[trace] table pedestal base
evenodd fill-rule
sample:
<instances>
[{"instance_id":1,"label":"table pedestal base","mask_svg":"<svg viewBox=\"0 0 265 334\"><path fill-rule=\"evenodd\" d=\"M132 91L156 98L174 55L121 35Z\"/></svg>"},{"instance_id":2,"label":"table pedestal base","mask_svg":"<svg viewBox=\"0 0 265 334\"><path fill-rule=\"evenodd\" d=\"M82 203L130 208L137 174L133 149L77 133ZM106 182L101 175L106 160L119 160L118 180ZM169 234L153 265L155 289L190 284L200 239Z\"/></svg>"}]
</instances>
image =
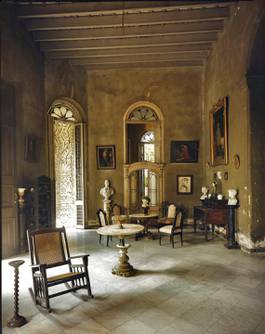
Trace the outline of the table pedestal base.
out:
<instances>
[{"instance_id":1,"label":"table pedestal base","mask_svg":"<svg viewBox=\"0 0 265 334\"><path fill-rule=\"evenodd\" d=\"M135 273L135 269L128 263L129 258L127 254L128 249L130 246L130 244L120 245L119 244L115 246L117 246L119 250L119 262L112 270L112 274L119 275L117 276L129 277L134 275Z\"/></svg>"}]
</instances>

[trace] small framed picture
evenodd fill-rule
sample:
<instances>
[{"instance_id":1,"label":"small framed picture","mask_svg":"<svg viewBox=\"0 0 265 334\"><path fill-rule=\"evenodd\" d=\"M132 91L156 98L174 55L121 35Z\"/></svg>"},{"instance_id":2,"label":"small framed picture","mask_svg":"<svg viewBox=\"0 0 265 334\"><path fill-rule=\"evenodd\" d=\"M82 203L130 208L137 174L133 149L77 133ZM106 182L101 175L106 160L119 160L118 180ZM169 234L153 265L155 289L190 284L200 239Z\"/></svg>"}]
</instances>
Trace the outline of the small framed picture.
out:
<instances>
[{"instance_id":1,"label":"small framed picture","mask_svg":"<svg viewBox=\"0 0 265 334\"><path fill-rule=\"evenodd\" d=\"M100 169L115 169L116 167L115 147L115 145L108 145L104 146L97 146L96 148L97 164L97 168Z\"/></svg>"},{"instance_id":2,"label":"small framed picture","mask_svg":"<svg viewBox=\"0 0 265 334\"><path fill-rule=\"evenodd\" d=\"M171 141L170 156L170 162L173 163L194 163L198 162L199 141Z\"/></svg>"},{"instance_id":3,"label":"small framed picture","mask_svg":"<svg viewBox=\"0 0 265 334\"><path fill-rule=\"evenodd\" d=\"M177 194L186 195L188 195L193 193L193 176L191 175L177 175Z\"/></svg>"}]
</instances>

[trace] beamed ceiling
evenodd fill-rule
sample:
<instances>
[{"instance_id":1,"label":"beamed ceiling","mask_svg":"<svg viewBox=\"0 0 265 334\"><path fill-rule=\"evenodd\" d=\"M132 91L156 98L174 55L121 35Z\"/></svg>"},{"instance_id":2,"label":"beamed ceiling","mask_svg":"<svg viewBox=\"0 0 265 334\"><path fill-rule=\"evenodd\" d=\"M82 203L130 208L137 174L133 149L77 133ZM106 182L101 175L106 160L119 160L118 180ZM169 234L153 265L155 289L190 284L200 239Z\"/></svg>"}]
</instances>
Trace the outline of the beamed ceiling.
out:
<instances>
[{"instance_id":1,"label":"beamed ceiling","mask_svg":"<svg viewBox=\"0 0 265 334\"><path fill-rule=\"evenodd\" d=\"M94 1L84 2L40 2L16 2L15 7L17 16L31 33L33 38L47 59L64 59L75 65L82 65L90 69L107 69L111 68L203 66L213 45L217 40L224 28L225 23L230 14L231 7L234 2L227 1L120 1L98 2Z\"/></svg>"}]
</instances>

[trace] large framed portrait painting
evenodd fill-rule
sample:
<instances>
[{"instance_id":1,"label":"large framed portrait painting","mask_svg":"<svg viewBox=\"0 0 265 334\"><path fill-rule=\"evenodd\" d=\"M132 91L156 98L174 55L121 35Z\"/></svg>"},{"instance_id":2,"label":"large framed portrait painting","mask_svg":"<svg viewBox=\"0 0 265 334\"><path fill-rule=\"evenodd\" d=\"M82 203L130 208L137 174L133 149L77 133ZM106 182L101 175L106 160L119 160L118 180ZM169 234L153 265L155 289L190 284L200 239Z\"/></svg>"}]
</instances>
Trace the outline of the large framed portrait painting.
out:
<instances>
[{"instance_id":1,"label":"large framed portrait painting","mask_svg":"<svg viewBox=\"0 0 265 334\"><path fill-rule=\"evenodd\" d=\"M170 154L170 162L173 163L194 163L198 162L199 141L171 141Z\"/></svg>"},{"instance_id":2,"label":"large framed portrait painting","mask_svg":"<svg viewBox=\"0 0 265 334\"><path fill-rule=\"evenodd\" d=\"M212 166L222 165L226 165L228 162L228 148L227 127L227 123L228 101L228 97L223 97L225 98L220 99L210 112L210 140L211 158L211 162Z\"/></svg>"},{"instance_id":3,"label":"large framed portrait painting","mask_svg":"<svg viewBox=\"0 0 265 334\"><path fill-rule=\"evenodd\" d=\"M98 146L96 147L97 161L97 168L100 169L115 169L116 167L115 147L115 145L110 145L106 146Z\"/></svg>"}]
</instances>

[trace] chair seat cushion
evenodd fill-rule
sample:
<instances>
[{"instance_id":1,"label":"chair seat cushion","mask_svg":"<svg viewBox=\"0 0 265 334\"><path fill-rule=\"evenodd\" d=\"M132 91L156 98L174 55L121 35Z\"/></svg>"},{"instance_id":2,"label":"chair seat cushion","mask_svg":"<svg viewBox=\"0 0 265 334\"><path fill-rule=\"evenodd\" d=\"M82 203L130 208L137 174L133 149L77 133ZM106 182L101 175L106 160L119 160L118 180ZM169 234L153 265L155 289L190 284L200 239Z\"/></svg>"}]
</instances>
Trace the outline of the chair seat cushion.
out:
<instances>
[{"instance_id":1,"label":"chair seat cushion","mask_svg":"<svg viewBox=\"0 0 265 334\"><path fill-rule=\"evenodd\" d=\"M171 234L172 226L173 225L168 225L161 227L159 230L159 232L164 233Z\"/></svg>"},{"instance_id":2,"label":"chair seat cushion","mask_svg":"<svg viewBox=\"0 0 265 334\"><path fill-rule=\"evenodd\" d=\"M62 280L66 280L69 279L69 280L73 278L74 280L74 278L84 274L83 272L79 273L81 272L76 273L78 272L69 272L67 273L66 273L58 275L48 277L47 280L49 283Z\"/></svg>"}]
</instances>

